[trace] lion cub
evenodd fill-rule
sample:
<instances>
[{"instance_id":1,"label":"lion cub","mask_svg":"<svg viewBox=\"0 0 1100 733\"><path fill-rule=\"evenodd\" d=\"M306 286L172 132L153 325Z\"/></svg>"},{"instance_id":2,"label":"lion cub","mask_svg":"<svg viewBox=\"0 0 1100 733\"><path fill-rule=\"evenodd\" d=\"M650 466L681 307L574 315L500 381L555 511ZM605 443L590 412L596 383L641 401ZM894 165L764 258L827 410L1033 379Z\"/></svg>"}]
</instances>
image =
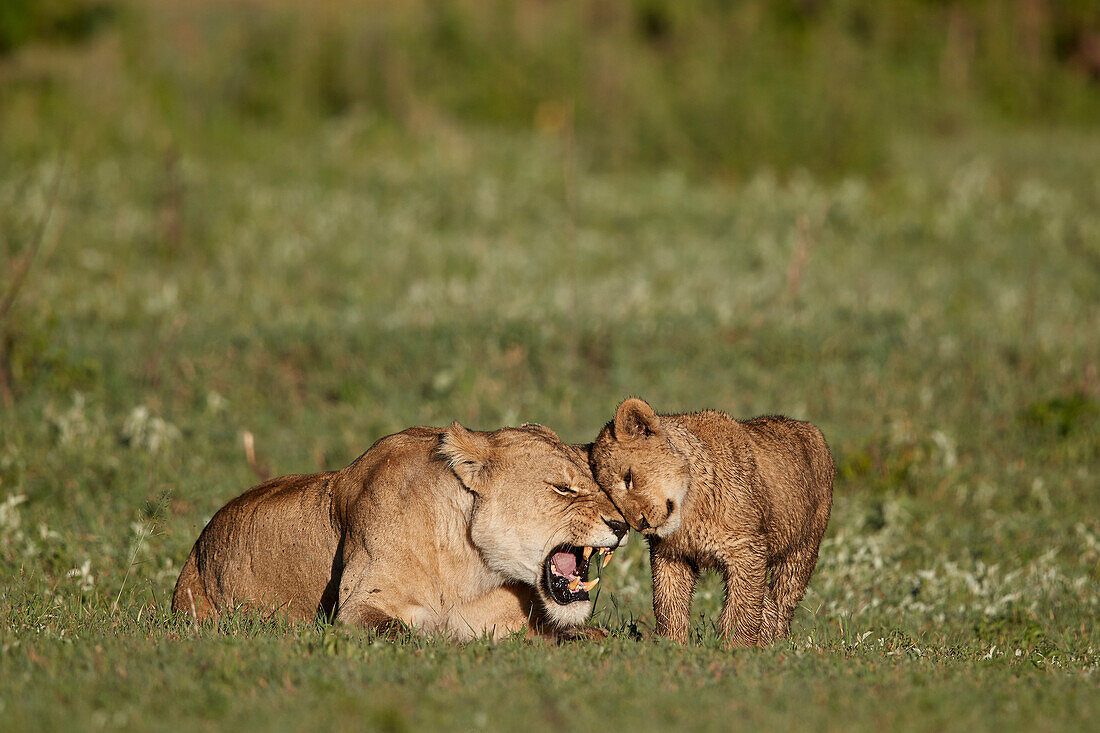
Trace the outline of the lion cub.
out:
<instances>
[{"instance_id":1,"label":"lion cub","mask_svg":"<svg viewBox=\"0 0 1100 733\"><path fill-rule=\"evenodd\" d=\"M687 639L693 590L700 568L720 569L727 591L718 627L728 644L765 645L789 634L791 618L813 572L831 508L834 464L822 432L809 423L771 415L741 422L720 411L658 416L647 402L632 397L618 406L614 419L602 429L591 450L594 475L630 525L648 537L652 565L655 615L658 633L683 642Z\"/></svg>"}]
</instances>

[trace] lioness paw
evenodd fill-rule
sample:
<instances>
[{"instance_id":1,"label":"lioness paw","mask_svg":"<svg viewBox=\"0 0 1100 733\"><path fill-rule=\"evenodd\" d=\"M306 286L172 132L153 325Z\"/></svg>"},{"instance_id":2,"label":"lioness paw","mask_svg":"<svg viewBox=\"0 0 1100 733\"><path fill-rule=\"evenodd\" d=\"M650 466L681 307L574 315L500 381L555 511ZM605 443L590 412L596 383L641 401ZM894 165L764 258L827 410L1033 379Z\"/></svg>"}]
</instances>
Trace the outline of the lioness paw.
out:
<instances>
[{"instance_id":1,"label":"lioness paw","mask_svg":"<svg viewBox=\"0 0 1100 733\"><path fill-rule=\"evenodd\" d=\"M608 638L609 632L605 629L601 627L591 626L576 626L563 629L558 632L558 637L559 643L593 640L602 640Z\"/></svg>"}]
</instances>

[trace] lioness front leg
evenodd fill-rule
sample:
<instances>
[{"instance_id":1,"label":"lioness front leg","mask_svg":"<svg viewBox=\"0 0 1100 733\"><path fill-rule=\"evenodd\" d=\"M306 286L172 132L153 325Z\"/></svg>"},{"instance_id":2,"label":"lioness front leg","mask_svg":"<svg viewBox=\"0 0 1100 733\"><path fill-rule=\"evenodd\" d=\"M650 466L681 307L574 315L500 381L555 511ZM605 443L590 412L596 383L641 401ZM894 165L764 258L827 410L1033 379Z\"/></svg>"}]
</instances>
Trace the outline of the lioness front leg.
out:
<instances>
[{"instance_id":1,"label":"lioness front leg","mask_svg":"<svg viewBox=\"0 0 1100 733\"><path fill-rule=\"evenodd\" d=\"M461 641L487 636L497 640L516 633L525 632L527 638L536 638L541 630L537 610L537 598L534 589L524 584L512 583L496 588L473 600L456 610L449 630Z\"/></svg>"},{"instance_id":2,"label":"lioness front leg","mask_svg":"<svg viewBox=\"0 0 1100 733\"><path fill-rule=\"evenodd\" d=\"M551 638L560 643L578 641L598 641L608 638L609 635L607 630L600 627L584 625L579 626L568 627L556 630Z\"/></svg>"},{"instance_id":3,"label":"lioness front leg","mask_svg":"<svg viewBox=\"0 0 1100 733\"><path fill-rule=\"evenodd\" d=\"M719 622L719 629L727 645L736 646L751 646L767 644L771 635L764 627L764 609L766 592L766 547L763 541L755 539L737 543L724 553L722 559L726 594Z\"/></svg>"},{"instance_id":4,"label":"lioness front leg","mask_svg":"<svg viewBox=\"0 0 1100 733\"><path fill-rule=\"evenodd\" d=\"M372 631L377 635L391 641L403 639L412 633L412 629L401 620L392 616L377 608L369 605L360 605L351 610L340 609L336 617L337 622L357 625Z\"/></svg>"},{"instance_id":5,"label":"lioness front leg","mask_svg":"<svg viewBox=\"0 0 1100 733\"><path fill-rule=\"evenodd\" d=\"M403 638L411 632L411 626L392 612L382 589L387 585L385 577L373 571L371 554L361 550L352 549L345 552L334 619L336 623L355 625L374 631L389 640Z\"/></svg>"},{"instance_id":6,"label":"lioness front leg","mask_svg":"<svg viewBox=\"0 0 1100 733\"><path fill-rule=\"evenodd\" d=\"M664 557L658 549L658 545L653 541L650 547L650 552L653 582L653 606L658 634L665 636L681 643L687 642L690 619L691 602L697 575L695 568L684 559Z\"/></svg>"}]
</instances>

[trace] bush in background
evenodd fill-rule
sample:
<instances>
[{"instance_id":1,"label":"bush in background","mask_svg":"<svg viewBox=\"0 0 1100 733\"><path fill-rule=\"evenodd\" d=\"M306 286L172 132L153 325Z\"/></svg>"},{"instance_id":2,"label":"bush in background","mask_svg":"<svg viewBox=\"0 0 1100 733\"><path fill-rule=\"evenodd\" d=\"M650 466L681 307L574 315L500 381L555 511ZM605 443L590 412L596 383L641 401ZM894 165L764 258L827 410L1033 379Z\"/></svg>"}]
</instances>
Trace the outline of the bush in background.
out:
<instances>
[{"instance_id":1,"label":"bush in background","mask_svg":"<svg viewBox=\"0 0 1100 733\"><path fill-rule=\"evenodd\" d=\"M86 38L105 20L111 16L111 4L91 0L5 0L0 5L0 55L4 55L29 42L38 39L76 41Z\"/></svg>"},{"instance_id":2,"label":"bush in background","mask_svg":"<svg viewBox=\"0 0 1100 733\"><path fill-rule=\"evenodd\" d=\"M267 125L300 124L355 113L413 132L474 124L538 130L573 141L586 162L601 168L673 167L710 175L741 177L763 166L785 171L800 168L832 174L879 169L898 133L953 135L990 124L1090 125L1100 117L1100 5L1090 1L900 0L743 0L607 0L580 2L516 0L391 3L374 0L335 0L321 4L292 0L272 3L154 0L125 6L128 21L119 25L132 79L145 85L167 119L181 128L223 122ZM19 0L7 14L46 27L94 5L68 0L35 3Z\"/></svg>"}]
</instances>

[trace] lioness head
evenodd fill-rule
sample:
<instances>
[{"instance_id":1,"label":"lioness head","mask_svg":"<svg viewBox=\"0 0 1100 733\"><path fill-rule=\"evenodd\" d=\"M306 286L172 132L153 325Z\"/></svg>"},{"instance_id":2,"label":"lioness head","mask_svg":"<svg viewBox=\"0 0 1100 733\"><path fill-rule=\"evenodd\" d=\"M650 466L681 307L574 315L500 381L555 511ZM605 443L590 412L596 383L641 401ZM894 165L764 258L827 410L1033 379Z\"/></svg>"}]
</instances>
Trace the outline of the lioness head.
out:
<instances>
[{"instance_id":1,"label":"lioness head","mask_svg":"<svg viewBox=\"0 0 1100 733\"><path fill-rule=\"evenodd\" d=\"M630 398L620 404L613 420L603 428L593 445L591 453L594 475L631 527L645 534L666 537L680 527L682 519L682 507L690 479L687 457L674 447L662 426L660 418L645 400Z\"/></svg>"},{"instance_id":2,"label":"lioness head","mask_svg":"<svg viewBox=\"0 0 1100 733\"><path fill-rule=\"evenodd\" d=\"M629 529L621 516L593 479L585 452L562 442L552 430L535 424L489 432L472 431L455 422L442 434L437 454L446 460L461 482L475 497L469 528L470 538L490 567L508 579L536 587L548 618L559 625L581 625L593 610L589 595L597 580L586 580L591 557L604 555L620 545Z\"/></svg>"}]
</instances>

